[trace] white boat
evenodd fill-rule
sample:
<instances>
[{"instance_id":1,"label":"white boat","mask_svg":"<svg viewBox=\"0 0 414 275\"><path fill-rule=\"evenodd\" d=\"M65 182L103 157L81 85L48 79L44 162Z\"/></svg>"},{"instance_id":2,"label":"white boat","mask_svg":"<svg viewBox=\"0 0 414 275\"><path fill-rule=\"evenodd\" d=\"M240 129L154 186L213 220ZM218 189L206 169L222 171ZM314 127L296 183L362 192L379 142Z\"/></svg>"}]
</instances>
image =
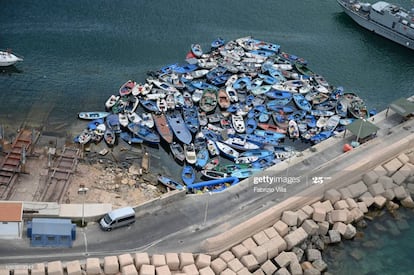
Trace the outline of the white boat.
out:
<instances>
[{"instance_id":1,"label":"white boat","mask_svg":"<svg viewBox=\"0 0 414 275\"><path fill-rule=\"evenodd\" d=\"M139 123L143 120L142 119L136 112L127 112L127 116L130 122L135 123Z\"/></svg>"},{"instance_id":2,"label":"white boat","mask_svg":"<svg viewBox=\"0 0 414 275\"><path fill-rule=\"evenodd\" d=\"M217 141L216 140L216 144L221 153L226 157L231 159L233 160L239 157L239 152L238 152L234 149L228 145L224 143Z\"/></svg>"},{"instance_id":3,"label":"white boat","mask_svg":"<svg viewBox=\"0 0 414 275\"><path fill-rule=\"evenodd\" d=\"M23 61L23 58L19 57L12 53L11 52L10 50L2 51L0 49L0 67L4 67L13 65L18 62Z\"/></svg>"},{"instance_id":4,"label":"white boat","mask_svg":"<svg viewBox=\"0 0 414 275\"><path fill-rule=\"evenodd\" d=\"M105 103L106 108L109 109L114 106L117 101L119 100L120 96L111 95Z\"/></svg>"},{"instance_id":5,"label":"white boat","mask_svg":"<svg viewBox=\"0 0 414 275\"><path fill-rule=\"evenodd\" d=\"M127 126L129 123L128 116L124 113L119 113L118 116L119 122L123 127L127 127Z\"/></svg>"},{"instance_id":6,"label":"white boat","mask_svg":"<svg viewBox=\"0 0 414 275\"><path fill-rule=\"evenodd\" d=\"M299 132L298 126L296 122L297 121L291 120L289 121L288 132L290 137L293 138L298 138L300 133Z\"/></svg>"},{"instance_id":7,"label":"white boat","mask_svg":"<svg viewBox=\"0 0 414 275\"><path fill-rule=\"evenodd\" d=\"M197 89L193 92L192 97L193 102L197 102L196 103L200 101L203 95L203 90L199 89Z\"/></svg>"},{"instance_id":8,"label":"white boat","mask_svg":"<svg viewBox=\"0 0 414 275\"><path fill-rule=\"evenodd\" d=\"M148 127L149 128L153 128L154 126L154 121L152 116L151 113L149 113L145 112L141 114L142 118L141 124L142 124Z\"/></svg>"},{"instance_id":9,"label":"white boat","mask_svg":"<svg viewBox=\"0 0 414 275\"><path fill-rule=\"evenodd\" d=\"M195 148L193 143L189 144L184 144L184 146L185 158L188 164L195 164L197 160Z\"/></svg>"},{"instance_id":10,"label":"white boat","mask_svg":"<svg viewBox=\"0 0 414 275\"><path fill-rule=\"evenodd\" d=\"M166 100L167 99L162 98L158 98L160 99L157 99L156 103L157 107L160 112L166 112L168 110L168 106Z\"/></svg>"},{"instance_id":11,"label":"white boat","mask_svg":"<svg viewBox=\"0 0 414 275\"><path fill-rule=\"evenodd\" d=\"M232 122L233 128L234 128L236 132L240 133L244 133L246 129L245 130L245 125L243 117L240 115L232 115Z\"/></svg>"},{"instance_id":12,"label":"white boat","mask_svg":"<svg viewBox=\"0 0 414 275\"><path fill-rule=\"evenodd\" d=\"M144 83L146 84L138 83L133 87L131 92L134 96L141 95L147 95L151 90L153 86L152 84Z\"/></svg>"},{"instance_id":13,"label":"white boat","mask_svg":"<svg viewBox=\"0 0 414 275\"><path fill-rule=\"evenodd\" d=\"M211 156L215 156L219 155L219 151L214 141L210 140L211 139L207 139L207 148Z\"/></svg>"}]
</instances>

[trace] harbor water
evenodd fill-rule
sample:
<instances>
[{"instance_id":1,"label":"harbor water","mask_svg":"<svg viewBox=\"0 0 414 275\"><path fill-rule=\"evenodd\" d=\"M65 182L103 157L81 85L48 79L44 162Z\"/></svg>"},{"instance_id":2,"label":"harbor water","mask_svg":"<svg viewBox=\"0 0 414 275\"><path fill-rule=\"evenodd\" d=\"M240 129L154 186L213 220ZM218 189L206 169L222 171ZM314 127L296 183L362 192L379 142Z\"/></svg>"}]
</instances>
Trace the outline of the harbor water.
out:
<instances>
[{"instance_id":1,"label":"harbor water","mask_svg":"<svg viewBox=\"0 0 414 275\"><path fill-rule=\"evenodd\" d=\"M353 92L363 98L369 109L384 110L393 100L414 95L414 52L361 28L345 14L335 0L306 1L302 0L259 0L254 2L245 0L233 1L204 0L198 1L183 0L179 1L131 1L85 0L81 1L47 0L38 1L16 0L3 2L0 20L0 48L9 48L24 57L24 61L11 68L0 69L0 125L4 126L6 138L23 124L72 139L87 123L77 118L77 113L84 111L103 111L105 102L111 94L117 94L119 87L129 79L144 83L148 73L169 64L182 63L192 43L199 43L206 51L213 40L220 36L227 41L241 37L248 36L281 45L281 50L302 57L308 61L309 68L325 77L331 85L344 87L346 92ZM382 251L393 251L386 256L388 261L405 259L401 263L404 267L401 272L414 268L409 247L414 226L410 226L411 234L403 233L397 238L384 238ZM159 154L160 163L168 168L172 159L152 147L153 154ZM413 7L413 0L396 0L392 2L407 8ZM355 259L345 253L341 261L352 263ZM394 243L398 243L398 253L392 250ZM364 261L374 261L374 257L366 257Z\"/></svg>"}]
</instances>

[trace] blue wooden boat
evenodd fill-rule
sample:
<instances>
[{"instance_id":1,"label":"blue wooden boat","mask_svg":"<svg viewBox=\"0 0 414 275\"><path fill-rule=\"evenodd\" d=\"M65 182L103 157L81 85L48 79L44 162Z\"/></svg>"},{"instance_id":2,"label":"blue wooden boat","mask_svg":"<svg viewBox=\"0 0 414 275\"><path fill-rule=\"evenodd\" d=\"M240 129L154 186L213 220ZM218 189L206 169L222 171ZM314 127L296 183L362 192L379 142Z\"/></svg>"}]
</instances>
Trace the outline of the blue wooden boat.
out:
<instances>
[{"instance_id":1,"label":"blue wooden boat","mask_svg":"<svg viewBox=\"0 0 414 275\"><path fill-rule=\"evenodd\" d=\"M320 142L330 137L333 133L330 131L324 131L322 132L321 132L311 137L310 139L314 144L315 142L315 144Z\"/></svg>"},{"instance_id":2,"label":"blue wooden boat","mask_svg":"<svg viewBox=\"0 0 414 275\"><path fill-rule=\"evenodd\" d=\"M305 111L310 111L312 107L311 105L305 98L302 94L293 94L293 99L295 103L298 107L299 108Z\"/></svg>"},{"instance_id":3,"label":"blue wooden boat","mask_svg":"<svg viewBox=\"0 0 414 275\"><path fill-rule=\"evenodd\" d=\"M216 91L218 90L217 86L213 85L203 81L199 80L195 81L191 81L191 85L196 88L199 89L203 90L208 89L216 90Z\"/></svg>"},{"instance_id":4,"label":"blue wooden boat","mask_svg":"<svg viewBox=\"0 0 414 275\"><path fill-rule=\"evenodd\" d=\"M241 106L237 103L235 104L231 104L226 110L226 112L233 113L235 113L240 107Z\"/></svg>"},{"instance_id":5,"label":"blue wooden boat","mask_svg":"<svg viewBox=\"0 0 414 275\"><path fill-rule=\"evenodd\" d=\"M201 56L203 53L203 51L200 44L191 44L191 50L193 54L197 57L201 57Z\"/></svg>"},{"instance_id":6,"label":"blue wooden boat","mask_svg":"<svg viewBox=\"0 0 414 275\"><path fill-rule=\"evenodd\" d=\"M195 180L196 175L194 170L192 166L190 165L185 165L182 170L181 176L183 181L187 186L187 187L192 184Z\"/></svg>"},{"instance_id":7,"label":"blue wooden boat","mask_svg":"<svg viewBox=\"0 0 414 275\"><path fill-rule=\"evenodd\" d=\"M286 106L270 105L268 103L267 108L270 110L274 112L286 114L292 113L297 109L290 106Z\"/></svg>"},{"instance_id":8,"label":"blue wooden boat","mask_svg":"<svg viewBox=\"0 0 414 275\"><path fill-rule=\"evenodd\" d=\"M251 150L243 152L235 159L235 163L251 163L265 157L271 156L273 155L274 157L274 152L269 150L261 149L253 149L255 150Z\"/></svg>"},{"instance_id":9,"label":"blue wooden boat","mask_svg":"<svg viewBox=\"0 0 414 275\"><path fill-rule=\"evenodd\" d=\"M214 78L218 77L225 74L227 72L227 68L226 68L222 66L218 66L212 69L207 73L205 77L211 82Z\"/></svg>"},{"instance_id":10,"label":"blue wooden boat","mask_svg":"<svg viewBox=\"0 0 414 275\"><path fill-rule=\"evenodd\" d=\"M124 131L120 133L120 138L129 144L139 144L143 143L144 140L142 138L135 136L129 132L124 132Z\"/></svg>"},{"instance_id":11,"label":"blue wooden boat","mask_svg":"<svg viewBox=\"0 0 414 275\"><path fill-rule=\"evenodd\" d=\"M338 100L344 93L344 88L342 86L338 86L340 87L337 87L331 92L330 97L332 99Z\"/></svg>"},{"instance_id":12,"label":"blue wooden boat","mask_svg":"<svg viewBox=\"0 0 414 275\"><path fill-rule=\"evenodd\" d=\"M263 74L259 73L258 76L259 77L264 80L263 81L263 82L269 85L273 85L279 82L279 80L269 75L265 74Z\"/></svg>"},{"instance_id":13,"label":"blue wooden boat","mask_svg":"<svg viewBox=\"0 0 414 275\"><path fill-rule=\"evenodd\" d=\"M158 177L158 181L165 186L173 190L185 190L185 186L170 178L160 175Z\"/></svg>"},{"instance_id":14,"label":"blue wooden boat","mask_svg":"<svg viewBox=\"0 0 414 275\"><path fill-rule=\"evenodd\" d=\"M264 130L256 129L254 132L255 135L260 136L267 138L276 139L281 139L285 138L285 134L272 131L266 130Z\"/></svg>"},{"instance_id":15,"label":"blue wooden boat","mask_svg":"<svg viewBox=\"0 0 414 275\"><path fill-rule=\"evenodd\" d=\"M250 94L246 96L245 103L247 106L252 106L253 104L254 98L255 100L255 95L251 94Z\"/></svg>"},{"instance_id":16,"label":"blue wooden boat","mask_svg":"<svg viewBox=\"0 0 414 275\"><path fill-rule=\"evenodd\" d=\"M256 119L252 118L248 118L246 122L246 133L248 134L252 134L257 127L257 123Z\"/></svg>"},{"instance_id":17,"label":"blue wooden boat","mask_svg":"<svg viewBox=\"0 0 414 275\"><path fill-rule=\"evenodd\" d=\"M271 99L283 99L287 98L292 99L292 93L288 91L285 91L274 89L271 90L265 93L266 96Z\"/></svg>"},{"instance_id":18,"label":"blue wooden boat","mask_svg":"<svg viewBox=\"0 0 414 275\"><path fill-rule=\"evenodd\" d=\"M306 115L304 119L307 124L307 125L309 128L313 128L316 127L316 123L317 121L315 117L316 116L310 115Z\"/></svg>"},{"instance_id":19,"label":"blue wooden boat","mask_svg":"<svg viewBox=\"0 0 414 275\"><path fill-rule=\"evenodd\" d=\"M223 38L219 37L217 38L211 42L211 48L215 49L220 47L224 45L225 41Z\"/></svg>"},{"instance_id":20,"label":"blue wooden boat","mask_svg":"<svg viewBox=\"0 0 414 275\"><path fill-rule=\"evenodd\" d=\"M197 157L196 166L196 167L201 168L202 168L208 163L209 159L209 153L207 149L208 148L202 148L202 149L198 151L196 157Z\"/></svg>"},{"instance_id":21,"label":"blue wooden boat","mask_svg":"<svg viewBox=\"0 0 414 275\"><path fill-rule=\"evenodd\" d=\"M250 84L251 86L251 78L247 76L243 77L241 77L236 80L232 85L234 89L239 90L246 89Z\"/></svg>"},{"instance_id":22,"label":"blue wooden boat","mask_svg":"<svg viewBox=\"0 0 414 275\"><path fill-rule=\"evenodd\" d=\"M176 65L172 70L176 73L183 74L188 73L194 71L198 69L198 66L194 64L186 64L182 65Z\"/></svg>"},{"instance_id":23,"label":"blue wooden boat","mask_svg":"<svg viewBox=\"0 0 414 275\"><path fill-rule=\"evenodd\" d=\"M172 155L173 153L174 158L177 162L181 164L184 162L185 158L185 154L183 146L180 143L174 142L170 144L170 148Z\"/></svg>"},{"instance_id":24,"label":"blue wooden boat","mask_svg":"<svg viewBox=\"0 0 414 275\"><path fill-rule=\"evenodd\" d=\"M198 131L200 124L199 125L198 115L198 111L196 106L191 106L193 107L183 107L182 110L183 117L185 124L190 131L191 132L194 134Z\"/></svg>"},{"instance_id":25,"label":"blue wooden boat","mask_svg":"<svg viewBox=\"0 0 414 275\"><path fill-rule=\"evenodd\" d=\"M306 113L306 111L304 110L297 110L295 111L291 114L290 114L287 116L288 120L293 120L297 121L303 119L305 117Z\"/></svg>"},{"instance_id":26,"label":"blue wooden boat","mask_svg":"<svg viewBox=\"0 0 414 275\"><path fill-rule=\"evenodd\" d=\"M99 112L82 112L78 113L78 117L82 119L89 120L94 120L107 117L107 116L111 114L108 112L103 112L97 111Z\"/></svg>"},{"instance_id":27,"label":"blue wooden boat","mask_svg":"<svg viewBox=\"0 0 414 275\"><path fill-rule=\"evenodd\" d=\"M154 130L142 124L138 123L129 123L127 127L133 134L140 138L149 143L156 144L160 142L160 137L158 133Z\"/></svg>"},{"instance_id":28,"label":"blue wooden boat","mask_svg":"<svg viewBox=\"0 0 414 275\"><path fill-rule=\"evenodd\" d=\"M264 113L261 113L258 119L259 123L264 123L268 121L269 121L270 117L270 114L266 112L262 112Z\"/></svg>"},{"instance_id":29,"label":"blue wooden boat","mask_svg":"<svg viewBox=\"0 0 414 275\"><path fill-rule=\"evenodd\" d=\"M314 109L310 111L311 115L316 116L324 116L328 117L333 115L336 114L332 111L322 110L318 110Z\"/></svg>"},{"instance_id":30,"label":"blue wooden boat","mask_svg":"<svg viewBox=\"0 0 414 275\"><path fill-rule=\"evenodd\" d=\"M256 96L258 95L265 94L270 91L272 86L270 85L261 85L263 86L256 87L250 90L251 93Z\"/></svg>"},{"instance_id":31,"label":"blue wooden boat","mask_svg":"<svg viewBox=\"0 0 414 275\"><path fill-rule=\"evenodd\" d=\"M180 112L176 111L172 112L169 112L166 114L167 120L170 126L178 140L185 144L190 144L192 140L192 135L190 131L187 127Z\"/></svg>"},{"instance_id":32,"label":"blue wooden boat","mask_svg":"<svg viewBox=\"0 0 414 275\"><path fill-rule=\"evenodd\" d=\"M107 116L106 119L107 128L109 128L115 132L116 133L120 133L121 131L121 126L119 120L119 116L116 114L111 114Z\"/></svg>"},{"instance_id":33,"label":"blue wooden boat","mask_svg":"<svg viewBox=\"0 0 414 275\"><path fill-rule=\"evenodd\" d=\"M102 118L94 120L89 123L88 122L87 128L91 130L95 130L97 126L104 123L104 120Z\"/></svg>"},{"instance_id":34,"label":"blue wooden boat","mask_svg":"<svg viewBox=\"0 0 414 275\"><path fill-rule=\"evenodd\" d=\"M172 73L174 69L178 67L178 63L174 63L176 64L171 64L163 67L159 70L163 73Z\"/></svg>"},{"instance_id":35,"label":"blue wooden boat","mask_svg":"<svg viewBox=\"0 0 414 275\"><path fill-rule=\"evenodd\" d=\"M334 110L336 108L337 104L337 100L331 99L329 99L319 104L315 104L313 107L314 109L321 110Z\"/></svg>"},{"instance_id":36,"label":"blue wooden boat","mask_svg":"<svg viewBox=\"0 0 414 275\"><path fill-rule=\"evenodd\" d=\"M215 141L216 145L222 155L227 158L231 160L233 160L239 156L239 152L238 152L234 149L228 145L222 142L218 141Z\"/></svg>"},{"instance_id":37,"label":"blue wooden boat","mask_svg":"<svg viewBox=\"0 0 414 275\"><path fill-rule=\"evenodd\" d=\"M285 98L281 99L277 99L269 101L268 101L266 105L267 109L272 110L276 108L282 107L288 104L291 100L291 98Z\"/></svg>"},{"instance_id":38,"label":"blue wooden boat","mask_svg":"<svg viewBox=\"0 0 414 275\"><path fill-rule=\"evenodd\" d=\"M272 56L275 55L275 52L267 50L261 49L257 49L259 50L250 50L248 53L261 57L267 58Z\"/></svg>"},{"instance_id":39,"label":"blue wooden boat","mask_svg":"<svg viewBox=\"0 0 414 275\"><path fill-rule=\"evenodd\" d=\"M287 80L286 79L282 72L280 70L276 69L273 67L269 67L268 71L269 75L273 77L274 78L276 78L279 82L283 82Z\"/></svg>"},{"instance_id":40,"label":"blue wooden boat","mask_svg":"<svg viewBox=\"0 0 414 275\"><path fill-rule=\"evenodd\" d=\"M235 177L239 179L244 179L249 177L253 175L262 171L262 169L258 168L243 168L245 169L241 169L233 171L231 174L232 177Z\"/></svg>"},{"instance_id":41,"label":"blue wooden boat","mask_svg":"<svg viewBox=\"0 0 414 275\"><path fill-rule=\"evenodd\" d=\"M224 84L232 74L228 73L225 74L217 76L210 81L212 84L216 86L220 86Z\"/></svg>"},{"instance_id":42,"label":"blue wooden boat","mask_svg":"<svg viewBox=\"0 0 414 275\"><path fill-rule=\"evenodd\" d=\"M255 46L262 50L269 51L276 53L279 53L280 49L280 45L264 41L256 40L257 39L252 39L252 40L255 44Z\"/></svg>"},{"instance_id":43,"label":"blue wooden boat","mask_svg":"<svg viewBox=\"0 0 414 275\"><path fill-rule=\"evenodd\" d=\"M247 118L257 118L264 112L266 112L266 108L265 105L259 105L250 109L248 113L247 114Z\"/></svg>"},{"instance_id":44,"label":"blue wooden boat","mask_svg":"<svg viewBox=\"0 0 414 275\"><path fill-rule=\"evenodd\" d=\"M192 192L195 193L201 191L220 192L230 187L231 186L236 185L239 181L240 180L236 177L228 177L226 178L218 179L200 182L188 185L187 184L187 189Z\"/></svg>"},{"instance_id":45,"label":"blue wooden boat","mask_svg":"<svg viewBox=\"0 0 414 275\"><path fill-rule=\"evenodd\" d=\"M147 110L151 112L158 112L159 110L157 106L157 105L156 101L152 100L149 100L141 99L140 102L143 107Z\"/></svg>"},{"instance_id":46,"label":"blue wooden boat","mask_svg":"<svg viewBox=\"0 0 414 275\"><path fill-rule=\"evenodd\" d=\"M250 164L252 168L265 169L274 165L282 161L278 159L276 159L274 154L273 154L266 157L261 158L251 163Z\"/></svg>"}]
</instances>

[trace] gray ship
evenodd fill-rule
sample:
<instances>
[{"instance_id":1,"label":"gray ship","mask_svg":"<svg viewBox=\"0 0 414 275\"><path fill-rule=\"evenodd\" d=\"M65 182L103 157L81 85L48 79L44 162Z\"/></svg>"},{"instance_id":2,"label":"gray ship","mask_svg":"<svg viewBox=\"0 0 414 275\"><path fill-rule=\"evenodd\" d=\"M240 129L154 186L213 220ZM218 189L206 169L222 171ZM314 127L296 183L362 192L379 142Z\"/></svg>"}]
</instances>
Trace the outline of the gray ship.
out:
<instances>
[{"instance_id":1,"label":"gray ship","mask_svg":"<svg viewBox=\"0 0 414 275\"><path fill-rule=\"evenodd\" d=\"M382 1L379 1L373 4L350 0L337 0L347 15L348 15L361 26L382 36L400 44L410 49L414 50L414 8L408 11L399 6Z\"/></svg>"}]
</instances>

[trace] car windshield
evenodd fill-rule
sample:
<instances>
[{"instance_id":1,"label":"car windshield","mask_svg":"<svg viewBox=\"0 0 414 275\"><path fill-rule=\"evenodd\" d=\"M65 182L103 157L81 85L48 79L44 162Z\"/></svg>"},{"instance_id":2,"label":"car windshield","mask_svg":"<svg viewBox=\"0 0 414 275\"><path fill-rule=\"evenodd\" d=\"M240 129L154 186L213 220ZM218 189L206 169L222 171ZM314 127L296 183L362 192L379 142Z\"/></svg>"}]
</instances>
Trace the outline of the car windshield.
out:
<instances>
[{"instance_id":1,"label":"car windshield","mask_svg":"<svg viewBox=\"0 0 414 275\"><path fill-rule=\"evenodd\" d=\"M106 224L110 224L112 221L109 215L105 215L104 218L104 220Z\"/></svg>"}]
</instances>

